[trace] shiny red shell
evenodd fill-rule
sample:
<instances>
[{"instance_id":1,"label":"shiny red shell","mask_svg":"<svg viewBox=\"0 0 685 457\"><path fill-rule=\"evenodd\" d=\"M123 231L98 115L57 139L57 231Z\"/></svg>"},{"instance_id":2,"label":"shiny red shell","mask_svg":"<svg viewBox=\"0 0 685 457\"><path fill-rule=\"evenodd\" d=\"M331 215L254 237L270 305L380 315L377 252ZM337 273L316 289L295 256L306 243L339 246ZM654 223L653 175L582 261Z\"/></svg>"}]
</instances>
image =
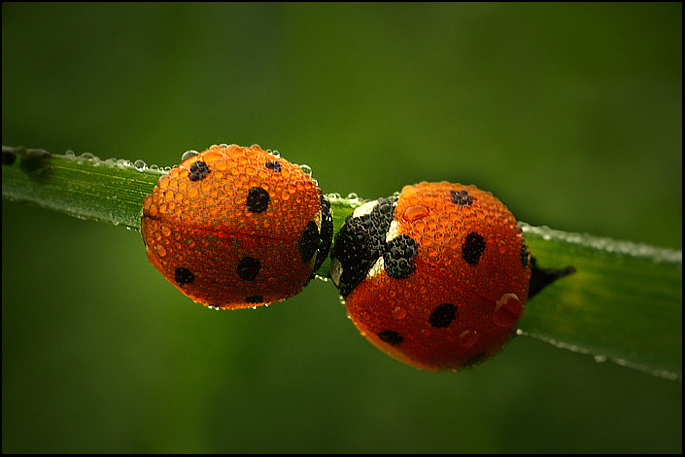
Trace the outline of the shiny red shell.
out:
<instances>
[{"instance_id":1,"label":"shiny red shell","mask_svg":"<svg viewBox=\"0 0 685 457\"><path fill-rule=\"evenodd\" d=\"M186 159L159 180L152 193L144 199L141 230L149 261L171 283L194 301L218 308L245 308L285 299L298 293L311 277L317 251L321 243L319 236L322 218L322 197L316 181L297 166L254 145L250 147L216 145L203 152Z\"/></svg>"},{"instance_id":2,"label":"shiny red shell","mask_svg":"<svg viewBox=\"0 0 685 457\"><path fill-rule=\"evenodd\" d=\"M345 297L348 314L362 335L384 352L411 366L436 371L469 368L487 359L502 349L515 333L526 302L531 271L529 254L521 231L512 213L493 195L475 187L443 182L406 186L396 200L388 199L386 205L394 205L389 226L382 236L379 258L375 260L362 279ZM339 285L345 281L345 261L347 249L364 251L352 241L339 248L346 235L342 231L333 250L335 275ZM356 241L366 228L347 238ZM354 216L346 223L354 225ZM383 224L375 222L370 225L376 227Z\"/></svg>"}]
</instances>

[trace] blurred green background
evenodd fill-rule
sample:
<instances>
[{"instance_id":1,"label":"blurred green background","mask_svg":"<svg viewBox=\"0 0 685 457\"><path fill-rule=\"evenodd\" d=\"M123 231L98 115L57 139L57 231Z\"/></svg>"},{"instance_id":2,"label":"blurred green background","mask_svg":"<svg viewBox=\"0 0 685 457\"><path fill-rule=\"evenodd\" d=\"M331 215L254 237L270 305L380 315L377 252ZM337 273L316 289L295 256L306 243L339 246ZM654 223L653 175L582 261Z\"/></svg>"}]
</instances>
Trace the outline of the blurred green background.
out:
<instances>
[{"instance_id":1,"label":"blurred green background","mask_svg":"<svg viewBox=\"0 0 685 457\"><path fill-rule=\"evenodd\" d=\"M682 4L603 4L2 4L2 138L3 144L131 159L164 165L176 164L184 151L223 142L277 149L290 161L311 166L324 191L378 198L421 180L469 183L492 191L527 223L682 249ZM420 452L682 452L682 385L525 338L516 338L507 350L475 371L439 374L414 370L383 355L357 334L331 284L315 281L299 296L264 309L229 312L209 311L183 297L147 263L139 233L2 201L2 452Z\"/></svg>"}]
</instances>

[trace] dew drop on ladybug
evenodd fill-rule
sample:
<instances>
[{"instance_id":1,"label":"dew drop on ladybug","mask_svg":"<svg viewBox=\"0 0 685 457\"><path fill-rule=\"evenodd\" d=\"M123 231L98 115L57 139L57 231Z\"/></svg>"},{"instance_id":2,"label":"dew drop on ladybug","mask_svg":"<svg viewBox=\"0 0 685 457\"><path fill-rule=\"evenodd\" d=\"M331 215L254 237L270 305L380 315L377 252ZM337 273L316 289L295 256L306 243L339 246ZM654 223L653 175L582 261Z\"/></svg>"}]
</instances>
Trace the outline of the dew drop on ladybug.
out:
<instances>
[{"instance_id":1,"label":"dew drop on ladybug","mask_svg":"<svg viewBox=\"0 0 685 457\"><path fill-rule=\"evenodd\" d=\"M337 235L331 253L331 277L345 301L348 314L359 331L377 347L391 356L411 366L434 371L449 370L455 371L477 365L501 350L514 335L528 297L533 265L516 217L490 193L471 186L441 182L406 186L397 197L368 202L356 209Z\"/></svg>"},{"instance_id":2,"label":"dew drop on ladybug","mask_svg":"<svg viewBox=\"0 0 685 457\"><path fill-rule=\"evenodd\" d=\"M332 235L332 221L329 203L312 177L280 156L263 150L259 146L215 145L202 153L189 155L167 175L160 178L152 193L144 199L141 230L148 258L154 267L170 282L191 299L204 305L227 309L251 307L285 299L298 293L319 268L329 251Z\"/></svg>"}]
</instances>

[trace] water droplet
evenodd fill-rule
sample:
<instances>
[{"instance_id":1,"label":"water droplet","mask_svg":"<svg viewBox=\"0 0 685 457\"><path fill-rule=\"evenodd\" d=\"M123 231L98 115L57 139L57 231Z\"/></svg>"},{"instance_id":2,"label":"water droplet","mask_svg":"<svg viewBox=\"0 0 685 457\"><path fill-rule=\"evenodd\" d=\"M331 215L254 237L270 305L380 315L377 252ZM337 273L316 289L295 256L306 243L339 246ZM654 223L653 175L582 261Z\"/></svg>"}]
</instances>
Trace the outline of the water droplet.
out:
<instances>
[{"instance_id":1,"label":"water droplet","mask_svg":"<svg viewBox=\"0 0 685 457\"><path fill-rule=\"evenodd\" d=\"M425 217L429 214L429 209L422 205L414 205L409 207L404 211L403 217L407 222L412 222Z\"/></svg>"},{"instance_id":2,"label":"water droplet","mask_svg":"<svg viewBox=\"0 0 685 457\"><path fill-rule=\"evenodd\" d=\"M312 168L305 164L299 166L302 172L306 174L307 175L311 175L312 173Z\"/></svg>"},{"instance_id":3,"label":"water droplet","mask_svg":"<svg viewBox=\"0 0 685 457\"><path fill-rule=\"evenodd\" d=\"M478 333L474 330L466 329L459 335L458 340L460 344L464 347L471 347L476 343L478 339Z\"/></svg>"},{"instance_id":4,"label":"water droplet","mask_svg":"<svg viewBox=\"0 0 685 457\"><path fill-rule=\"evenodd\" d=\"M116 163L118 168L125 169L130 168L133 166L130 160L122 159L118 159Z\"/></svg>"},{"instance_id":5,"label":"water droplet","mask_svg":"<svg viewBox=\"0 0 685 457\"><path fill-rule=\"evenodd\" d=\"M602 363L607 361L607 357L602 355L594 355L594 358L597 363Z\"/></svg>"},{"instance_id":6,"label":"water droplet","mask_svg":"<svg viewBox=\"0 0 685 457\"><path fill-rule=\"evenodd\" d=\"M194 150L188 150L182 154L181 161L183 161L198 154L198 151Z\"/></svg>"},{"instance_id":7,"label":"water droplet","mask_svg":"<svg viewBox=\"0 0 685 457\"><path fill-rule=\"evenodd\" d=\"M507 243L501 240L497 242L497 244L499 252L503 255L507 253L508 247Z\"/></svg>"},{"instance_id":8,"label":"water droplet","mask_svg":"<svg viewBox=\"0 0 685 457\"><path fill-rule=\"evenodd\" d=\"M143 160L139 159L135 161L133 165L134 167L135 168L140 171L144 171L147 169L147 165Z\"/></svg>"},{"instance_id":9,"label":"water droplet","mask_svg":"<svg viewBox=\"0 0 685 457\"><path fill-rule=\"evenodd\" d=\"M522 314L523 306L519 298L514 294L508 293L505 294L497 301L495 310L492 316L492 320L495 325L499 327L507 327L516 323Z\"/></svg>"},{"instance_id":10,"label":"water droplet","mask_svg":"<svg viewBox=\"0 0 685 457\"><path fill-rule=\"evenodd\" d=\"M403 319L405 318L407 314L407 310L404 308L399 306L395 306L391 312L391 315L396 319Z\"/></svg>"},{"instance_id":11,"label":"water droplet","mask_svg":"<svg viewBox=\"0 0 685 457\"><path fill-rule=\"evenodd\" d=\"M155 248L155 249L157 253L160 257L165 257L167 253L166 249L164 246L160 245L156 245Z\"/></svg>"}]
</instances>

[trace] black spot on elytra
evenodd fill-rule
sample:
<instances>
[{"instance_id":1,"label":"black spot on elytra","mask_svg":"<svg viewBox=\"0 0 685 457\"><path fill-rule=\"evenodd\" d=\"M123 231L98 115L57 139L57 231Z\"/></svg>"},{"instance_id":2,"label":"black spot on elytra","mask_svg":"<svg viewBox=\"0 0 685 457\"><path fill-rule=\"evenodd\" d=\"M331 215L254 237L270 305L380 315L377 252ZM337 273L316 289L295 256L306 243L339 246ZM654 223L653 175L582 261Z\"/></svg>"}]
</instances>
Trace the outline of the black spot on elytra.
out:
<instances>
[{"instance_id":1,"label":"black spot on elytra","mask_svg":"<svg viewBox=\"0 0 685 457\"><path fill-rule=\"evenodd\" d=\"M429 320L430 325L435 328L442 328L447 327L454 321L457 316L457 308L455 305L447 303L442 303L435 308L431 313Z\"/></svg>"},{"instance_id":2,"label":"black spot on elytra","mask_svg":"<svg viewBox=\"0 0 685 457\"><path fill-rule=\"evenodd\" d=\"M193 283L195 278L194 274L188 269L183 267L179 267L174 269L174 279L178 285L184 285Z\"/></svg>"},{"instance_id":3,"label":"black spot on elytra","mask_svg":"<svg viewBox=\"0 0 685 457\"><path fill-rule=\"evenodd\" d=\"M467 191L463 190L458 191L451 190L450 192L451 196L451 200L456 204L462 206L467 205L471 205L473 201L473 196L469 195Z\"/></svg>"},{"instance_id":4,"label":"black spot on elytra","mask_svg":"<svg viewBox=\"0 0 685 457\"><path fill-rule=\"evenodd\" d=\"M268 192L264 189L260 187L253 187L248 190L247 202L246 202L248 211L255 213L260 213L265 211L268 207L270 200Z\"/></svg>"},{"instance_id":5,"label":"black spot on elytra","mask_svg":"<svg viewBox=\"0 0 685 457\"><path fill-rule=\"evenodd\" d=\"M259 273L261 268L261 264L257 259L247 256L241 259L238 265L237 269L237 273L240 279L248 281L253 281Z\"/></svg>"},{"instance_id":6,"label":"black spot on elytra","mask_svg":"<svg viewBox=\"0 0 685 457\"><path fill-rule=\"evenodd\" d=\"M277 173L281 172L282 168L282 164L278 161L272 160L271 161L267 161L265 164L266 168L267 168L272 171Z\"/></svg>"},{"instance_id":7,"label":"black spot on elytra","mask_svg":"<svg viewBox=\"0 0 685 457\"><path fill-rule=\"evenodd\" d=\"M405 235L401 235L396 237L386 244L383 257L384 261L384 267L386 272L389 277L397 279L403 279L407 277L414 271L415 267L411 260L418 254L418 244L412 237Z\"/></svg>"},{"instance_id":8,"label":"black spot on elytra","mask_svg":"<svg viewBox=\"0 0 685 457\"><path fill-rule=\"evenodd\" d=\"M249 296L245 298L246 303L255 304L263 303L264 301L262 296L260 295L252 295L254 296Z\"/></svg>"},{"instance_id":9,"label":"black spot on elytra","mask_svg":"<svg viewBox=\"0 0 685 457\"><path fill-rule=\"evenodd\" d=\"M188 178L194 182L200 181L205 179L210 172L210 169L206 162L199 160L190 165Z\"/></svg>"},{"instance_id":10,"label":"black spot on elytra","mask_svg":"<svg viewBox=\"0 0 685 457\"><path fill-rule=\"evenodd\" d=\"M486 245L485 240L481 235L475 232L470 232L467 236L462 247L462 257L468 264L473 265L477 264L481 255L485 249Z\"/></svg>"},{"instance_id":11,"label":"black spot on elytra","mask_svg":"<svg viewBox=\"0 0 685 457\"><path fill-rule=\"evenodd\" d=\"M385 330L377 334L380 339L385 342L393 346L397 346L403 342L403 337L398 333L394 331L390 330Z\"/></svg>"}]
</instances>

